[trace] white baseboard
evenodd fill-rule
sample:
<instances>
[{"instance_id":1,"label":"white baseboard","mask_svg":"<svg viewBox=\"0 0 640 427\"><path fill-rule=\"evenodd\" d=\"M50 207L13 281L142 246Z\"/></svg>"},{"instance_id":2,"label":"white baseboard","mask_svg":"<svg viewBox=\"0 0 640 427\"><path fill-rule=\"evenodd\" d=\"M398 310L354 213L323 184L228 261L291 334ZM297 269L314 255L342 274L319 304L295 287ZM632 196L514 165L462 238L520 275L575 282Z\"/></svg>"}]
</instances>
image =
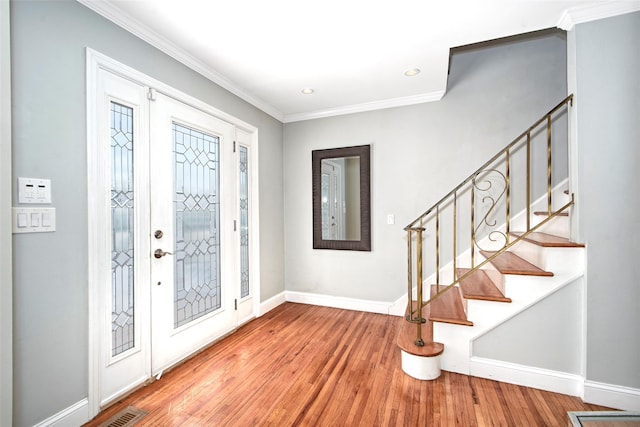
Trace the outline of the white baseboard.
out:
<instances>
[{"instance_id":1,"label":"white baseboard","mask_svg":"<svg viewBox=\"0 0 640 427\"><path fill-rule=\"evenodd\" d=\"M640 389L621 386L591 381L585 381L584 386L584 395L583 400L588 403L594 404L627 411L640 411Z\"/></svg>"},{"instance_id":2,"label":"white baseboard","mask_svg":"<svg viewBox=\"0 0 640 427\"><path fill-rule=\"evenodd\" d=\"M584 384L583 378L579 375L545 369L477 357L470 358L469 375L519 385L574 396L582 396Z\"/></svg>"},{"instance_id":3,"label":"white baseboard","mask_svg":"<svg viewBox=\"0 0 640 427\"><path fill-rule=\"evenodd\" d=\"M76 427L82 425L90 420L89 416L88 399L86 398L82 400L58 413L41 422L37 423L34 427Z\"/></svg>"},{"instance_id":4,"label":"white baseboard","mask_svg":"<svg viewBox=\"0 0 640 427\"><path fill-rule=\"evenodd\" d=\"M407 306L407 299L408 297L406 293L390 305L388 314L391 315L403 317L405 314Z\"/></svg>"},{"instance_id":5,"label":"white baseboard","mask_svg":"<svg viewBox=\"0 0 640 427\"><path fill-rule=\"evenodd\" d=\"M392 304L387 302L375 301L332 296L294 291L285 291L286 297L286 301L328 307L384 314L389 314Z\"/></svg>"},{"instance_id":6,"label":"white baseboard","mask_svg":"<svg viewBox=\"0 0 640 427\"><path fill-rule=\"evenodd\" d=\"M258 313L258 317L270 311L287 301L285 297L285 292L282 292L272 297L265 301L261 302L260 307L260 313Z\"/></svg>"}]
</instances>

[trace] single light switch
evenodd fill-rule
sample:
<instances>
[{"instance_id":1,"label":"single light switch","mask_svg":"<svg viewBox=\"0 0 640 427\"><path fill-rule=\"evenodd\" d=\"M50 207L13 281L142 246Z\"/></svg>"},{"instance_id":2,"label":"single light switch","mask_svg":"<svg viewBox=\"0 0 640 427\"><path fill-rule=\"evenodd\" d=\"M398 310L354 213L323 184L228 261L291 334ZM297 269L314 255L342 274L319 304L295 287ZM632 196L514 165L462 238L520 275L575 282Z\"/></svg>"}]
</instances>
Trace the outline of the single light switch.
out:
<instances>
[{"instance_id":1,"label":"single light switch","mask_svg":"<svg viewBox=\"0 0 640 427\"><path fill-rule=\"evenodd\" d=\"M19 213L17 216L17 226L20 228L26 228L28 225L28 218L26 213Z\"/></svg>"},{"instance_id":2,"label":"single light switch","mask_svg":"<svg viewBox=\"0 0 640 427\"><path fill-rule=\"evenodd\" d=\"M395 223L395 215L393 214L388 214L387 217L387 224L390 225L396 224Z\"/></svg>"},{"instance_id":3,"label":"single light switch","mask_svg":"<svg viewBox=\"0 0 640 427\"><path fill-rule=\"evenodd\" d=\"M51 227L52 224L51 219L51 214L48 212L43 212L42 215L42 227Z\"/></svg>"},{"instance_id":4,"label":"single light switch","mask_svg":"<svg viewBox=\"0 0 640 427\"><path fill-rule=\"evenodd\" d=\"M32 213L31 216L31 227L40 227L40 223L41 215L40 213Z\"/></svg>"}]
</instances>

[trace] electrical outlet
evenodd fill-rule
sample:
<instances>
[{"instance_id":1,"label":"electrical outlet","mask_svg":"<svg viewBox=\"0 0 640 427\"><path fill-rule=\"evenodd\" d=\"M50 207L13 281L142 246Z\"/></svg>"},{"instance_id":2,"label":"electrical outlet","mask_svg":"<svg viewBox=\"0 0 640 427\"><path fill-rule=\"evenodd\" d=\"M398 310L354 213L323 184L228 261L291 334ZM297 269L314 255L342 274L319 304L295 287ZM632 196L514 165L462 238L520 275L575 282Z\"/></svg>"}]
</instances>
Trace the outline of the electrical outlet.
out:
<instances>
[{"instance_id":1,"label":"electrical outlet","mask_svg":"<svg viewBox=\"0 0 640 427\"><path fill-rule=\"evenodd\" d=\"M51 204L51 181L48 179L24 178L18 178L18 203L23 204Z\"/></svg>"}]
</instances>

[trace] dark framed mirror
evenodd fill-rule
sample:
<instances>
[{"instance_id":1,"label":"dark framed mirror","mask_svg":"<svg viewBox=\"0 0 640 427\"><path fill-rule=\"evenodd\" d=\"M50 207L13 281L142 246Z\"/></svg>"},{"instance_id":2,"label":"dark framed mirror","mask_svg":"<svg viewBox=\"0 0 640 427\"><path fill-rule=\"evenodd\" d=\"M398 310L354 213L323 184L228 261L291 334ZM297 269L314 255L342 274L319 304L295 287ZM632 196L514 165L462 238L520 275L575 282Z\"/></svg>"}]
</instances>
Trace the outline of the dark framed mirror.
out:
<instances>
[{"instance_id":1,"label":"dark framed mirror","mask_svg":"<svg viewBox=\"0 0 640 427\"><path fill-rule=\"evenodd\" d=\"M321 249L371 251L370 190L370 145L356 146L312 151L312 187L313 209L313 249Z\"/></svg>"}]
</instances>

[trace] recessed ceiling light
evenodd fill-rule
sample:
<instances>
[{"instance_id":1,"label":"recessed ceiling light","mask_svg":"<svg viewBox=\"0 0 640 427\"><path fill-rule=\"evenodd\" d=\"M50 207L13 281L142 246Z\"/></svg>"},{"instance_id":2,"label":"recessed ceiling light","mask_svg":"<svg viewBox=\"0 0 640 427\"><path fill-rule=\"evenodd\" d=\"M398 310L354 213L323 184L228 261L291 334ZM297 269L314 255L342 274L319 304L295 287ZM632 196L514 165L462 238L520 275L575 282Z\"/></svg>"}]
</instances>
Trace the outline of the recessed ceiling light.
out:
<instances>
[{"instance_id":1,"label":"recessed ceiling light","mask_svg":"<svg viewBox=\"0 0 640 427\"><path fill-rule=\"evenodd\" d=\"M307 94L307 95L315 93L314 92L314 90L310 88L306 88L301 91L303 94Z\"/></svg>"},{"instance_id":2,"label":"recessed ceiling light","mask_svg":"<svg viewBox=\"0 0 640 427\"><path fill-rule=\"evenodd\" d=\"M405 76L414 76L420 73L421 71L421 70L417 68L413 68L406 71L404 73Z\"/></svg>"}]
</instances>

